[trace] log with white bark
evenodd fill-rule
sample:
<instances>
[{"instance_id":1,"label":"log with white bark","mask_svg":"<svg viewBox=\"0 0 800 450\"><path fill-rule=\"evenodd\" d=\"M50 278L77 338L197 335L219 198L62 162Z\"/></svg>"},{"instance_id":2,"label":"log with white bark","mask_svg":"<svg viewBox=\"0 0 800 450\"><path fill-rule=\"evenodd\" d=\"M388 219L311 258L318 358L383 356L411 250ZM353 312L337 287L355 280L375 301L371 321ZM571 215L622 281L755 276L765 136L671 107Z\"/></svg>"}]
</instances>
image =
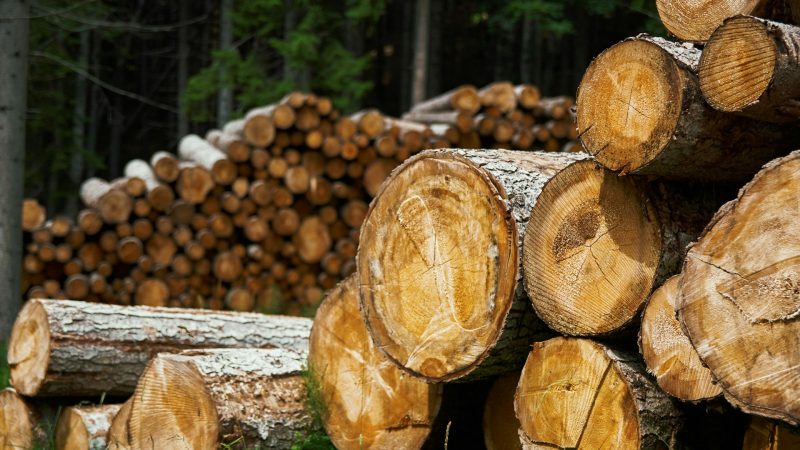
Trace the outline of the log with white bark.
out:
<instances>
[{"instance_id":1,"label":"log with white bark","mask_svg":"<svg viewBox=\"0 0 800 450\"><path fill-rule=\"evenodd\" d=\"M174 182L179 177L179 161L173 154L162 151L156 151L150 159L150 164L154 173L158 179L166 183Z\"/></svg>"},{"instance_id":2,"label":"log with white bark","mask_svg":"<svg viewBox=\"0 0 800 450\"><path fill-rule=\"evenodd\" d=\"M110 446L107 436L113 419L123 405L117 404L107 404L94 406L76 406L65 408L59 416L55 430L55 447L59 450L105 450Z\"/></svg>"},{"instance_id":3,"label":"log with white bark","mask_svg":"<svg viewBox=\"0 0 800 450\"><path fill-rule=\"evenodd\" d=\"M353 274L331 291L318 309L310 340L309 357L309 370L315 380L316 392L324 406L322 410L322 422L333 443L339 450L369 448L419 449L425 441L438 412L441 400L441 386L426 383L403 372L386 358L372 342L359 312L357 277Z\"/></svg>"},{"instance_id":4,"label":"log with white bark","mask_svg":"<svg viewBox=\"0 0 800 450\"><path fill-rule=\"evenodd\" d=\"M179 144L178 149L179 154L182 159L195 162L206 169L210 172L215 183L222 185L229 185L235 180L237 172L236 165L221 151L200 137L192 134L182 138Z\"/></svg>"},{"instance_id":5,"label":"log with white bark","mask_svg":"<svg viewBox=\"0 0 800 450\"><path fill-rule=\"evenodd\" d=\"M412 107L411 112L436 112L440 111L451 110L473 114L477 112L481 106L480 100L477 89L471 85L463 85L417 104Z\"/></svg>"},{"instance_id":6,"label":"log with white bark","mask_svg":"<svg viewBox=\"0 0 800 450\"><path fill-rule=\"evenodd\" d=\"M97 209L105 222L114 224L127 221L132 210L133 204L131 198L125 191L118 189L113 189L111 185L104 180L97 178L90 178L82 183L80 191L80 196L83 203L87 206Z\"/></svg>"},{"instance_id":7,"label":"log with white bark","mask_svg":"<svg viewBox=\"0 0 800 450\"><path fill-rule=\"evenodd\" d=\"M470 374L473 379L510 371L520 367L531 341L542 338L545 331L532 312L520 283L520 243L529 215L546 181L572 162L586 157L581 155L497 150L430 150L417 155L395 170L379 191L361 228L357 262L360 279L362 310L371 335L379 347L396 363L410 372L431 382L455 380Z\"/></svg>"},{"instance_id":8,"label":"log with white bark","mask_svg":"<svg viewBox=\"0 0 800 450\"><path fill-rule=\"evenodd\" d=\"M190 348L227 347L289 348L304 351L307 347L311 323L309 319L248 313L219 312L203 310L119 306L58 300L31 300L26 304L15 323L9 344L8 358L12 385L25 395L50 396L57 395L130 394L150 357L159 352L175 352Z\"/></svg>"},{"instance_id":9,"label":"log with white bark","mask_svg":"<svg viewBox=\"0 0 800 450\"><path fill-rule=\"evenodd\" d=\"M683 328L704 364L710 369L728 401L748 413L782 420L797 425L800 421L800 296L800 229L797 225L800 208L797 189L800 184L800 150L786 157L770 162L740 191L738 198L721 207L704 232L688 252L681 277L678 316Z\"/></svg>"},{"instance_id":10,"label":"log with white bark","mask_svg":"<svg viewBox=\"0 0 800 450\"><path fill-rule=\"evenodd\" d=\"M124 169L125 176L130 177L138 177L144 181L147 191L147 198L152 207L159 211L166 211L172 206L174 199L174 193L171 187L159 181L148 163L140 159L134 159L127 163Z\"/></svg>"},{"instance_id":11,"label":"log with white bark","mask_svg":"<svg viewBox=\"0 0 800 450\"><path fill-rule=\"evenodd\" d=\"M305 410L306 384L302 374L306 365L307 353L275 348L271 349L221 349L184 351L178 354L160 354L151 361L136 388L127 425L131 448L183 448L199 450L214 450L223 446L234 449L288 449L301 433L308 431L312 425L311 417Z\"/></svg>"}]
</instances>

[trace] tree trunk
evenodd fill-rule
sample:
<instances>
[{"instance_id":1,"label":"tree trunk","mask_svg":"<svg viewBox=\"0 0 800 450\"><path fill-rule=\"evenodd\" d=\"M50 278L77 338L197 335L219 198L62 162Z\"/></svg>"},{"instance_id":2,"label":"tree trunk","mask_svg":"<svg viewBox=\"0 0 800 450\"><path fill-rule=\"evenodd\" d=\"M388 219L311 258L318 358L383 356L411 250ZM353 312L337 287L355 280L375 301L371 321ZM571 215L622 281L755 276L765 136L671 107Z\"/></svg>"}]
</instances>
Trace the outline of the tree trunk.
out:
<instances>
[{"instance_id":1,"label":"tree trunk","mask_svg":"<svg viewBox=\"0 0 800 450\"><path fill-rule=\"evenodd\" d=\"M412 106L420 103L426 98L427 82L428 60L428 50L430 11L430 0L416 0L414 14L416 18L414 37L413 84L412 82L411 102Z\"/></svg>"},{"instance_id":2,"label":"tree trunk","mask_svg":"<svg viewBox=\"0 0 800 450\"><path fill-rule=\"evenodd\" d=\"M746 412L783 420L795 425L800 422L800 353L796 350L800 344L800 297L797 293L800 282L800 229L796 225L800 205L797 201L797 186L800 181L800 151L770 162L740 192L739 197L723 206L688 252L682 275L678 316L684 329L704 364L710 369L728 401Z\"/></svg>"},{"instance_id":3,"label":"tree trunk","mask_svg":"<svg viewBox=\"0 0 800 450\"><path fill-rule=\"evenodd\" d=\"M115 404L107 404L96 406L80 406L68 407L61 412L55 430L55 445L57 449L68 450L104 450L108 448L108 433L113 419L123 405Z\"/></svg>"},{"instance_id":4,"label":"tree trunk","mask_svg":"<svg viewBox=\"0 0 800 450\"><path fill-rule=\"evenodd\" d=\"M322 403L322 422L333 443L339 450L369 448L419 449L426 440L439 409L442 392L441 385L428 384L404 373L387 359L373 344L359 312L357 277L353 274L330 292L318 309L311 336L309 352L309 369L315 381L317 399L311 398Z\"/></svg>"},{"instance_id":5,"label":"tree trunk","mask_svg":"<svg viewBox=\"0 0 800 450\"><path fill-rule=\"evenodd\" d=\"M233 110L233 93L232 89L233 81L233 74L228 72L225 67L221 67L219 76L221 81L217 102L217 127L222 128L227 121ZM232 50L233 42L233 26L232 13L234 6L234 0L220 0L220 22L219 49L224 51L228 50Z\"/></svg>"},{"instance_id":6,"label":"tree trunk","mask_svg":"<svg viewBox=\"0 0 800 450\"><path fill-rule=\"evenodd\" d=\"M429 150L411 159L394 171L375 198L361 229L357 264L359 268L362 305L370 334L395 363L430 382L460 379L471 373L472 380L519 368L530 343L544 334L518 281L521 275L519 265L520 239L532 207L545 182L566 165L584 156L571 154L526 153L497 150Z\"/></svg>"},{"instance_id":7,"label":"tree trunk","mask_svg":"<svg viewBox=\"0 0 800 450\"><path fill-rule=\"evenodd\" d=\"M523 264L526 290L536 312L551 328L563 334L579 336L607 336L627 331L638 321L640 313L652 290L677 271L685 253L685 248L701 231L718 206L727 198L724 190L702 185L687 186L664 184L648 184L636 177L621 177L589 160L574 163L560 171L545 186L531 213L524 239Z\"/></svg>"},{"instance_id":8,"label":"tree trunk","mask_svg":"<svg viewBox=\"0 0 800 450\"><path fill-rule=\"evenodd\" d=\"M656 5L660 19L669 32L680 40L699 42L707 41L715 30L728 18L740 14L771 18L783 22L797 23L800 15L800 7L790 0L754 0L745 2L734 0L708 0L704 1L680 0L656 0Z\"/></svg>"},{"instance_id":9,"label":"tree trunk","mask_svg":"<svg viewBox=\"0 0 800 450\"><path fill-rule=\"evenodd\" d=\"M273 349L224 349L184 351L178 354L161 354L153 359L143 374L133 399L128 425L130 440L133 448L171 448L179 441L188 448L214 450L222 446L233 449L287 449L296 440L296 435L307 431L312 427L310 415L305 411L306 384L302 374L306 364L306 353L277 348Z\"/></svg>"},{"instance_id":10,"label":"tree trunk","mask_svg":"<svg viewBox=\"0 0 800 450\"><path fill-rule=\"evenodd\" d=\"M3 63L3 68L0 72L0 148L2 148L2 172L0 176L0 214L0 267L4 267L0 282L0 308L3 312L0 322L0 342L9 335L14 318L20 307L20 280L22 256L22 239L20 211L22 207L26 132L25 122L28 60L28 20L29 2L25 0L8 0L0 4L0 17L9 17L18 19L0 21L0 59Z\"/></svg>"},{"instance_id":11,"label":"tree trunk","mask_svg":"<svg viewBox=\"0 0 800 450\"><path fill-rule=\"evenodd\" d=\"M612 448L621 450L677 448L676 436L681 424L681 415L667 396L647 377L642 363L637 357L608 348L592 340L558 337L547 341L534 343L522 373L515 397L515 410L521 424L519 435L525 449L554 448Z\"/></svg>"},{"instance_id":12,"label":"tree trunk","mask_svg":"<svg viewBox=\"0 0 800 450\"><path fill-rule=\"evenodd\" d=\"M87 88L87 81L83 73L75 73L75 101L72 120L72 130L73 146L70 160L69 175L71 187L78 187L82 179L84 166L85 138L86 110ZM88 72L88 64L90 49L90 30L82 30L80 34L80 42L79 57L77 65L83 72ZM67 215L74 216L77 212L78 207L76 196L68 196L66 209Z\"/></svg>"},{"instance_id":13,"label":"tree trunk","mask_svg":"<svg viewBox=\"0 0 800 450\"><path fill-rule=\"evenodd\" d=\"M132 392L137 380L149 358L159 352L175 352L189 348L226 347L279 347L306 350L310 324L308 319L241 313L212 312L201 310L137 307L129 307L66 301L30 300L16 321L9 347L8 359L11 370L11 384L25 395L53 396L60 395L128 394Z\"/></svg>"},{"instance_id":14,"label":"tree trunk","mask_svg":"<svg viewBox=\"0 0 800 450\"><path fill-rule=\"evenodd\" d=\"M617 44L606 50L591 63L582 81L577 96L577 126L583 146L603 165L615 171L680 179L707 180L740 180L749 178L766 162L795 148L800 142L800 127L782 127L722 113L712 109L703 100L696 74L700 51L688 45L640 35Z\"/></svg>"},{"instance_id":15,"label":"tree trunk","mask_svg":"<svg viewBox=\"0 0 800 450\"><path fill-rule=\"evenodd\" d=\"M700 60L698 72L702 93L710 105L721 111L737 113L754 119L780 123L796 122L800 117L800 55L797 51L800 46L800 27L788 25L747 16L738 16L727 20L714 33L705 48Z\"/></svg>"},{"instance_id":16,"label":"tree trunk","mask_svg":"<svg viewBox=\"0 0 800 450\"><path fill-rule=\"evenodd\" d=\"M642 323L639 339L639 347L647 366L648 372L655 376L658 384L667 394L685 401L695 402L715 398L723 392L714 382L710 370L704 366L691 343L682 330L676 316L676 310L679 293L678 284L681 277L673 276L652 294L642 315Z\"/></svg>"},{"instance_id":17,"label":"tree trunk","mask_svg":"<svg viewBox=\"0 0 800 450\"><path fill-rule=\"evenodd\" d=\"M485 405L483 417L483 425L484 439L487 450L521 450L522 447L518 433L521 425L514 412L514 398L520 377L520 372L513 372L498 378L494 382L489 392Z\"/></svg>"}]
</instances>

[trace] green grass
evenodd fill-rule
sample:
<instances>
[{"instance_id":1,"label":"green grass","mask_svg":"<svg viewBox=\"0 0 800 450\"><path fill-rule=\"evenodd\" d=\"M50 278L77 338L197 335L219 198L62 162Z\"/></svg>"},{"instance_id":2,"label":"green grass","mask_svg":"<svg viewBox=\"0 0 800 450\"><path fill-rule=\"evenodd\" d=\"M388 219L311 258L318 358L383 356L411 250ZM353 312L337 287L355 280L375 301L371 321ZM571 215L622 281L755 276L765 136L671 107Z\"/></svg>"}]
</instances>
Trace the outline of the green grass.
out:
<instances>
[{"instance_id":1,"label":"green grass","mask_svg":"<svg viewBox=\"0 0 800 450\"><path fill-rule=\"evenodd\" d=\"M7 345L5 341L0 341L0 390L9 386L9 369L7 359Z\"/></svg>"},{"instance_id":2,"label":"green grass","mask_svg":"<svg viewBox=\"0 0 800 450\"><path fill-rule=\"evenodd\" d=\"M335 446L331 443L330 439L325 433L322 423L322 418L325 412L325 405L318 381L311 366L302 374L306 384L306 410L310 413L312 420L310 425L306 432L296 436L295 441L292 445L291 450L335 450Z\"/></svg>"}]
</instances>

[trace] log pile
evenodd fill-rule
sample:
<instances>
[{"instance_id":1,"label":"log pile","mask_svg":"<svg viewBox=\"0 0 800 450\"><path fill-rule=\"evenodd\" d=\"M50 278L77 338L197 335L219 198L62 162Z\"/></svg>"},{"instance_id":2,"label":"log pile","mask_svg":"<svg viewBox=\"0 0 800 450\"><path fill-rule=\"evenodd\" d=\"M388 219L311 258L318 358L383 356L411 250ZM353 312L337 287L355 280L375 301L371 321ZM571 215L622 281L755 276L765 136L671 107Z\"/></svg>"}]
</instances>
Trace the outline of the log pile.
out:
<instances>
[{"instance_id":1,"label":"log pile","mask_svg":"<svg viewBox=\"0 0 800 450\"><path fill-rule=\"evenodd\" d=\"M397 165L423 149L455 146L561 150L576 138L569 113L571 98L541 98L535 86L495 83L481 90L465 86L441 98L457 98L453 102L434 99L416 108L406 119L391 118L371 109L347 116L334 109L328 98L293 92L277 104L251 110L245 116L203 136L189 135L181 140L175 154L158 150L148 161L137 159L126 163L124 177L110 182L95 177L84 182L80 194L85 207L75 219L64 217L47 218L41 205L29 198L23 206L25 248L23 286L26 298L61 298L118 304L312 314L326 292L354 271L360 224L381 183ZM460 118L457 128L451 113L442 110L455 107Z\"/></svg>"}]
</instances>

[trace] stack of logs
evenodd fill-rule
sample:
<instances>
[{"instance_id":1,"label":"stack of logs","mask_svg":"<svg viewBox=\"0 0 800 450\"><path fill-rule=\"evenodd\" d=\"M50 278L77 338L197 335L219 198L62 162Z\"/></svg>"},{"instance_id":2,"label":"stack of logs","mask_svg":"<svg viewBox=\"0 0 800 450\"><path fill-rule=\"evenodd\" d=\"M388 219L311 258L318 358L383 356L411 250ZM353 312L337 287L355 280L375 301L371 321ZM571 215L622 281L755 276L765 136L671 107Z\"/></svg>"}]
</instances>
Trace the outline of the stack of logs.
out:
<instances>
[{"instance_id":1,"label":"stack of logs","mask_svg":"<svg viewBox=\"0 0 800 450\"><path fill-rule=\"evenodd\" d=\"M466 85L427 102L457 108L457 125L448 124L447 112L434 122L390 118L373 109L342 117L327 98L293 92L277 104L249 111L243 119L232 121L221 130L210 130L204 139L191 134L180 141L176 155L159 150L148 160L131 160L125 167L125 177L109 182L95 178L83 182L80 195L86 207L75 220L60 215L47 220L44 209L34 200L26 200L23 207L25 245L23 287L26 298L61 298L128 305L165 306L311 314L326 292L354 270L360 227L372 197L394 167L423 149L456 146L561 149L575 133L568 111L573 102L567 98L541 99L536 87L499 82L480 90Z\"/></svg>"}]
</instances>

